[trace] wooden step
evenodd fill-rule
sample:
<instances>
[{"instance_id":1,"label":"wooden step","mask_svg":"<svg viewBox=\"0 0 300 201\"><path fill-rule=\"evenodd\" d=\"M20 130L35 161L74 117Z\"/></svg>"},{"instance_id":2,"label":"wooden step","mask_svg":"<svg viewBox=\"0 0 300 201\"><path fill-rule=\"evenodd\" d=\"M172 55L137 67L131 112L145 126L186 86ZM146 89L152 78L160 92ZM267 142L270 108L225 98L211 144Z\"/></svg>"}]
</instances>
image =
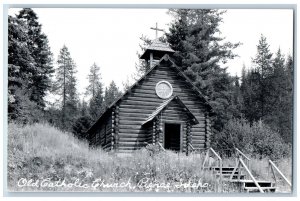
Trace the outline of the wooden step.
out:
<instances>
[{"instance_id":1,"label":"wooden step","mask_svg":"<svg viewBox=\"0 0 300 201\"><path fill-rule=\"evenodd\" d=\"M246 176L245 174L241 174L240 177L238 175L234 174L232 178L232 180L238 180L239 177L241 179L239 180L244 180ZM230 176L230 174L225 174L227 175L222 174L222 177L225 179L230 179L231 174ZM218 177L221 175L218 173L215 175Z\"/></svg>"},{"instance_id":2,"label":"wooden step","mask_svg":"<svg viewBox=\"0 0 300 201\"><path fill-rule=\"evenodd\" d=\"M244 188L249 187L256 187L255 183L251 180L232 180L232 182L238 182L243 183L243 186ZM257 181L257 182L260 186L261 187L273 187L273 183L270 181Z\"/></svg>"},{"instance_id":3,"label":"wooden step","mask_svg":"<svg viewBox=\"0 0 300 201\"><path fill-rule=\"evenodd\" d=\"M222 171L222 174L227 175L231 175L232 173L232 171ZM240 173L237 171L233 173L236 174L236 175ZM214 172L219 174L221 172L218 171L216 171Z\"/></svg>"},{"instance_id":4,"label":"wooden step","mask_svg":"<svg viewBox=\"0 0 300 201\"><path fill-rule=\"evenodd\" d=\"M272 184L272 182L270 181L257 181L257 182L260 186L261 187L273 187ZM244 187L256 187L255 183L251 180L250 181L244 182Z\"/></svg>"},{"instance_id":5,"label":"wooden step","mask_svg":"<svg viewBox=\"0 0 300 201\"><path fill-rule=\"evenodd\" d=\"M235 167L222 167L222 171L231 171L232 172L233 171ZM218 167L212 167L212 170L218 171L221 169ZM237 171L242 168L237 168L236 172Z\"/></svg>"},{"instance_id":6,"label":"wooden step","mask_svg":"<svg viewBox=\"0 0 300 201\"><path fill-rule=\"evenodd\" d=\"M275 192L276 191L276 187L261 187L264 192ZM248 192L259 192L259 189L256 187L245 187L244 190Z\"/></svg>"}]
</instances>

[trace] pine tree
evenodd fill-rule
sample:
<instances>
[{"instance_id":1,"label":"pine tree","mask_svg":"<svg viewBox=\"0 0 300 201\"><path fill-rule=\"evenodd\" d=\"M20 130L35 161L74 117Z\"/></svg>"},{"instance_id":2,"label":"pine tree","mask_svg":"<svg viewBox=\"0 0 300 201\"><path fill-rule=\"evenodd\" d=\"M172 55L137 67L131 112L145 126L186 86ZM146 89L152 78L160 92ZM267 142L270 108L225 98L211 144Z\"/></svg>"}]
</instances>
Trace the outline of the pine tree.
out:
<instances>
[{"instance_id":1,"label":"pine tree","mask_svg":"<svg viewBox=\"0 0 300 201\"><path fill-rule=\"evenodd\" d=\"M259 88L257 93L256 94L256 98L257 104L260 108L258 112L260 112L259 113L255 120L257 120L261 119L265 117L265 115L268 115L272 109L272 105L271 94L274 89L272 83L273 69L272 62L272 54L269 49L269 46L267 42L265 37L262 34L257 47L257 52L256 56L252 61L257 75L256 80L258 82L257 84Z\"/></svg>"},{"instance_id":2,"label":"pine tree","mask_svg":"<svg viewBox=\"0 0 300 201\"><path fill-rule=\"evenodd\" d=\"M74 119L77 114L78 110L77 111L78 96L76 90L76 80L75 76L76 70L76 66L73 60L70 55L68 48L64 45L62 49L61 48L60 53L57 60L58 66L56 74L56 81L54 87L54 89L55 93L61 97L62 122L62 125L67 128L70 128L72 120Z\"/></svg>"},{"instance_id":3,"label":"pine tree","mask_svg":"<svg viewBox=\"0 0 300 201\"><path fill-rule=\"evenodd\" d=\"M91 118L94 122L100 115L104 110L103 89L103 85L101 81L101 78L100 67L98 66L94 63L90 68L90 72L88 76L89 84L86 90L86 95L91 95L91 98L89 102L89 113L91 117Z\"/></svg>"},{"instance_id":4,"label":"pine tree","mask_svg":"<svg viewBox=\"0 0 300 201\"><path fill-rule=\"evenodd\" d=\"M32 81L31 90L32 92L30 96L30 100L36 103L41 111L44 109L45 105L44 97L51 86L51 77L54 71L52 63L52 54L49 47L48 42L47 36L42 32L42 26L39 24L37 15L32 9L28 8L23 8L16 17L26 25L26 31L28 38L26 44L31 55L34 60L35 64L35 71L32 75Z\"/></svg>"},{"instance_id":5,"label":"pine tree","mask_svg":"<svg viewBox=\"0 0 300 201\"><path fill-rule=\"evenodd\" d=\"M287 60L285 66L285 72L287 80L287 86L286 91L287 89L287 94L285 104L286 102L285 113L285 120L286 122L285 127L282 132L282 136L286 142L292 143L293 125L293 105L294 85L294 64L293 59L291 55L288 55Z\"/></svg>"},{"instance_id":6,"label":"pine tree","mask_svg":"<svg viewBox=\"0 0 300 201\"><path fill-rule=\"evenodd\" d=\"M37 70L36 68L36 64L28 48L27 43L29 39L27 32L29 31L26 24L14 17L8 15L8 116L9 120L16 120L22 123L26 123L29 121L35 121L39 119L39 116L36 110L37 104L29 99L32 93L33 77Z\"/></svg>"},{"instance_id":7,"label":"pine tree","mask_svg":"<svg viewBox=\"0 0 300 201\"><path fill-rule=\"evenodd\" d=\"M104 111L105 110L105 106L103 94L102 86L100 85L97 90L95 96L91 98L89 106L89 113L93 121L96 121Z\"/></svg>"},{"instance_id":8,"label":"pine tree","mask_svg":"<svg viewBox=\"0 0 300 201\"><path fill-rule=\"evenodd\" d=\"M270 125L273 129L279 132L286 142L291 142L292 126L291 128L292 120L292 99L290 87L290 79L284 56L279 48L274 59L273 66L274 71L271 82L272 82L272 88L270 100L271 100L272 109L268 115L264 118L266 123Z\"/></svg>"},{"instance_id":9,"label":"pine tree","mask_svg":"<svg viewBox=\"0 0 300 201\"><path fill-rule=\"evenodd\" d=\"M82 116L86 116L89 115L88 109L88 105L86 101L83 99L79 106L80 115Z\"/></svg>"},{"instance_id":10,"label":"pine tree","mask_svg":"<svg viewBox=\"0 0 300 201\"><path fill-rule=\"evenodd\" d=\"M100 67L94 63L90 68L90 73L88 75L89 84L86 90L86 95L91 95L92 97L93 98L96 94L99 88L101 88L102 91L101 75L100 71Z\"/></svg>"},{"instance_id":11,"label":"pine tree","mask_svg":"<svg viewBox=\"0 0 300 201\"><path fill-rule=\"evenodd\" d=\"M72 126L72 132L74 135L75 136L80 139L86 139L87 134L86 132L92 125L92 119L88 115L86 116L81 116L76 119Z\"/></svg>"},{"instance_id":12,"label":"pine tree","mask_svg":"<svg viewBox=\"0 0 300 201\"><path fill-rule=\"evenodd\" d=\"M109 86L109 87L105 89L104 103L105 107L105 108L110 106L117 98L121 96L122 93L121 92L117 86L116 85L114 81L112 81Z\"/></svg>"},{"instance_id":13,"label":"pine tree","mask_svg":"<svg viewBox=\"0 0 300 201\"><path fill-rule=\"evenodd\" d=\"M224 39L217 36L220 32L218 27L222 19L223 12L219 12L218 10L206 9L200 9L196 10L190 9L173 9L169 11L173 15L174 19L170 27L170 33L166 35L171 48L176 51L173 56L177 64L194 83L200 90L207 99L217 113L213 122L214 129L221 130L224 124L233 114L230 113L228 109L230 107L232 90L233 79L229 75L226 70L227 69L220 66L220 63L225 64L228 59L233 59L236 55L231 51L240 45L240 43L233 44L229 42L221 43Z\"/></svg>"},{"instance_id":14,"label":"pine tree","mask_svg":"<svg viewBox=\"0 0 300 201\"><path fill-rule=\"evenodd\" d=\"M243 105L242 112L247 120L251 123L260 120L261 116L260 115L260 110L261 108L259 104L259 100L260 96L258 95L260 92L260 87L259 83L260 77L259 73L254 69L252 69L248 71L242 76L241 93L242 91Z\"/></svg>"},{"instance_id":15,"label":"pine tree","mask_svg":"<svg viewBox=\"0 0 300 201\"><path fill-rule=\"evenodd\" d=\"M231 102L229 108L230 112L232 115L231 119L232 118L239 118L243 117L242 112L243 103L241 89L240 83L240 79L237 75L233 78L234 80L234 82L231 91L232 91L232 95Z\"/></svg>"}]
</instances>

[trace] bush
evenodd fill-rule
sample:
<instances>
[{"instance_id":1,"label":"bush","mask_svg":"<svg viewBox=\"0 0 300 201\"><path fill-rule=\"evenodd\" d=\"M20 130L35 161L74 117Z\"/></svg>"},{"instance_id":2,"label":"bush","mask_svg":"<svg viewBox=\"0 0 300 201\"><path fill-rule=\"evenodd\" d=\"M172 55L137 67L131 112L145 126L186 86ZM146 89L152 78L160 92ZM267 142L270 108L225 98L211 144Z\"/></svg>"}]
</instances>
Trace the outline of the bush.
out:
<instances>
[{"instance_id":1,"label":"bush","mask_svg":"<svg viewBox=\"0 0 300 201\"><path fill-rule=\"evenodd\" d=\"M250 125L250 123L243 119L231 119L225 126L222 132L218 133L212 137L213 147L217 149L220 153L225 151L223 150L237 148L248 154L252 156L264 157L268 157L275 160L280 158L289 156L291 153L291 146L285 143L278 132L274 131L268 126L262 122L256 122Z\"/></svg>"},{"instance_id":2,"label":"bush","mask_svg":"<svg viewBox=\"0 0 300 201\"><path fill-rule=\"evenodd\" d=\"M90 128L92 124L91 125L92 120L91 117L86 115L87 116L82 116L77 119L76 120L73 125L72 128L72 133L77 137L80 139L84 139L86 135L86 131Z\"/></svg>"}]
</instances>

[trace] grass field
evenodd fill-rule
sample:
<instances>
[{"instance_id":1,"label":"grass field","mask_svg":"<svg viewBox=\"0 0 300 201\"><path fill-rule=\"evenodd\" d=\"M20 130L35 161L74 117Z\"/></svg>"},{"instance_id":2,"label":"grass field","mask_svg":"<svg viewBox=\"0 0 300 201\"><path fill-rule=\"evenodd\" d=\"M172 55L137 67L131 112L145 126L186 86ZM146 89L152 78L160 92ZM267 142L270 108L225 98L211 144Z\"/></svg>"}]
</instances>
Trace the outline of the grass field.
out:
<instances>
[{"instance_id":1,"label":"grass field","mask_svg":"<svg viewBox=\"0 0 300 201\"><path fill-rule=\"evenodd\" d=\"M170 151L150 153L148 149L143 149L128 155L104 152L100 149L89 149L88 144L73 137L71 134L62 132L57 129L46 124L36 124L23 127L17 124L11 123L8 128L8 187L10 191L89 191L122 192L220 192L220 183L211 172L201 170L201 166L204 158L202 155L193 155L177 154ZM271 178L267 168L268 166L267 159L252 159L251 169L256 178L265 179ZM291 181L291 159L284 159L277 162L278 166L286 175ZM287 192L290 190L282 181L279 181L280 191ZM235 192L235 189L223 183L223 192ZM234 164L234 159L228 159L227 164Z\"/></svg>"}]
</instances>

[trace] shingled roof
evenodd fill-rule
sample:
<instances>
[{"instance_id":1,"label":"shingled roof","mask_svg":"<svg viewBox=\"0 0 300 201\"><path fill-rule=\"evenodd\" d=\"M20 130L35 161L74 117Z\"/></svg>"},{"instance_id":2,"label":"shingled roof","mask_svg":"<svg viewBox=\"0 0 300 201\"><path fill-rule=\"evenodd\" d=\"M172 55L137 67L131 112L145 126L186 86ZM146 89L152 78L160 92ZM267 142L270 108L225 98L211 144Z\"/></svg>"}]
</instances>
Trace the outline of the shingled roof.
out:
<instances>
[{"instance_id":1,"label":"shingled roof","mask_svg":"<svg viewBox=\"0 0 300 201\"><path fill-rule=\"evenodd\" d=\"M208 108L211 114L212 112L212 108L206 99L200 91L192 82L180 69L170 58L168 54L166 54L160 59L158 63L157 63L151 68L136 82L121 96L116 100L107 108L105 112L103 112L97 121L89 128L87 132L89 132L94 129L96 124L111 110L113 106L115 106L118 102L122 100L125 95L130 93L131 90L136 86L150 74L151 71L156 68L163 62L170 62L170 68L173 68L177 70L178 71L178 75L182 77L186 82L186 83L190 85L191 89L195 92L204 103Z\"/></svg>"},{"instance_id":2,"label":"shingled roof","mask_svg":"<svg viewBox=\"0 0 300 201\"><path fill-rule=\"evenodd\" d=\"M157 39L155 39L149 47L148 46L145 52L144 52L140 58L141 59L146 59L150 53L150 51L162 52L163 54L163 55L167 53L172 53L176 52L167 45L167 44L162 42Z\"/></svg>"},{"instance_id":3,"label":"shingled roof","mask_svg":"<svg viewBox=\"0 0 300 201\"><path fill-rule=\"evenodd\" d=\"M185 110L188 116L190 116L193 121L194 125L195 124L199 123L195 116L194 116L186 106L180 99L178 96L174 96L165 101L158 107L157 108L147 119L147 120L142 123L142 125L143 125L151 121L164 109L174 100Z\"/></svg>"}]
</instances>

